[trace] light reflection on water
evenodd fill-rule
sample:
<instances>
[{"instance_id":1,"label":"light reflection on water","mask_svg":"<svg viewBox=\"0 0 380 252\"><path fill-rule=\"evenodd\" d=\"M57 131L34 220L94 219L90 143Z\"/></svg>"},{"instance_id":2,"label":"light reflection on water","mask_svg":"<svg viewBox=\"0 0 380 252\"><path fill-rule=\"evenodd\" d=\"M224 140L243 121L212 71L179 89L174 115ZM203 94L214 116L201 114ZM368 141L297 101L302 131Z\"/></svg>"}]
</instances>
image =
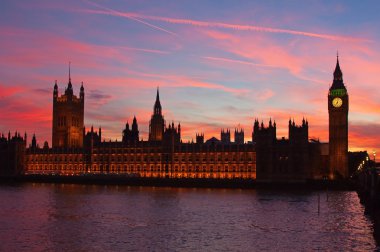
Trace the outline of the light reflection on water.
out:
<instances>
[{"instance_id":1,"label":"light reflection on water","mask_svg":"<svg viewBox=\"0 0 380 252\"><path fill-rule=\"evenodd\" d=\"M42 184L0 185L0 251L39 251L43 250L66 251L186 251L194 250L249 251L257 250L302 251L319 250L359 251L376 249L371 221L364 215L364 210L355 192L329 192L327 202L326 191L289 192L261 190L155 188L115 186L67 185ZM318 214L318 193L320 197L320 214Z\"/></svg>"}]
</instances>

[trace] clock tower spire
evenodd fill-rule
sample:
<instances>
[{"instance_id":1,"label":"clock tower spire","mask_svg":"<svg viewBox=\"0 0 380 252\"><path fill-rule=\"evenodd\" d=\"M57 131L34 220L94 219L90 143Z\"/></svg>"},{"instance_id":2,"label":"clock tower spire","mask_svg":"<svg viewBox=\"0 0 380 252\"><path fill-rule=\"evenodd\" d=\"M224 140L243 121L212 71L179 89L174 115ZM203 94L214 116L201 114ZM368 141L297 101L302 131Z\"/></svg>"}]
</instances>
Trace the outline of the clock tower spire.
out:
<instances>
[{"instance_id":1,"label":"clock tower spire","mask_svg":"<svg viewBox=\"0 0 380 252\"><path fill-rule=\"evenodd\" d=\"M337 60L335 70L333 75L334 77L333 82L329 90L328 97L329 126L329 175L330 179L336 179L341 178L345 179L349 177L348 164L348 121L349 99L347 91L343 81L343 76L339 62L339 57L337 54Z\"/></svg>"}]
</instances>

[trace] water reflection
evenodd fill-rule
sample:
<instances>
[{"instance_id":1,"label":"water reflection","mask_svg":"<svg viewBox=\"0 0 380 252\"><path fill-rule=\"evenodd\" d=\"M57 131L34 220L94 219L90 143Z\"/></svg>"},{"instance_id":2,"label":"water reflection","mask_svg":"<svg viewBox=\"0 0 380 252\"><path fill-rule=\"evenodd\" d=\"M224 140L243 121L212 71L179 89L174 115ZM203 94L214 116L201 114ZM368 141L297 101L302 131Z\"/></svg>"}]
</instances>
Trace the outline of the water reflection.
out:
<instances>
[{"instance_id":1,"label":"water reflection","mask_svg":"<svg viewBox=\"0 0 380 252\"><path fill-rule=\"evenodd\" d=\"M366 216L355 192L329 192L328 201L325 191L291 191L204 189L186 189L109 186L37 184L27 184L15 186L0 186L0 198L3 203L0 209L0 251L63 250L74 251L115 251L126 250L130 251L213 250L231 251L276 250L287 251L292 250L373 250L377 247L373 237L371 220ZM318 213L318 194L320 199L320 213Z\"/></svg>"}]
</instances>

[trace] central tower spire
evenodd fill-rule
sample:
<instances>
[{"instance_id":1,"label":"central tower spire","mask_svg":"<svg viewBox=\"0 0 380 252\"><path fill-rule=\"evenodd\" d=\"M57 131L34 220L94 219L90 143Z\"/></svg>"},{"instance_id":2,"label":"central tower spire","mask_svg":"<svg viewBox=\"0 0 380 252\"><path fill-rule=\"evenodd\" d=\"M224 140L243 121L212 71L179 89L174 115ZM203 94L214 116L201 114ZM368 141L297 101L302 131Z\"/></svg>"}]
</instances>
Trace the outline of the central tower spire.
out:
<instances>
[{"instance_id":1,"label":"central tower spire","mask_svg":"<svg viewBox=\"0 0 380 252\"><path fill-rule=\"evenodd\" d=\"M162 113L162 108L160 103L159 94L159 89L157 86L156 102L155 100L154 110L154 114L159 115L163 114Z\"/></svg>"},{"instance_id":2,"label":"central tower spire","mask_svg":"<svg viewBox=\"0 0 380 252\"><path fill-rule=\"evenodd\" d=\"M71 62L69 60L69 81L71 84L71 68L70 70L71 66Z\"/></svg>"},{"instance_id":3,"label":"central tower spire","mask_svg":"<svg viewBox=\"0 0 380 252\"><path fill-rule=\"evenodd\" d=\"M149 140L152 141L162 141L163 138L164 128L165 123L162 114L162 108L160 103L159 94L159 89L157 86L156 100L154 106L153 113L150 121L149 136Z\"/></svg>"}]
</instances>

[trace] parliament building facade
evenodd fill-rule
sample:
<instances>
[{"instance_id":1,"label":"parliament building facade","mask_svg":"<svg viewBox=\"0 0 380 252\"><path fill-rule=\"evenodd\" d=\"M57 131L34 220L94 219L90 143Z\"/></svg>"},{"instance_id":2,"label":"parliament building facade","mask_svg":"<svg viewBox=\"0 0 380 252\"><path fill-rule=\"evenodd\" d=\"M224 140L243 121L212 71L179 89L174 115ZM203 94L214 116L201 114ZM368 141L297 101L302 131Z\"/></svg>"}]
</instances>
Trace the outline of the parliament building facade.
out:
<instances>
[{"instance_id":1,"label":"parliament building facade","mask_svg":"<svg viewBox=\"0 0 380 252\"><path fill-rule=\"evenodd\" d=\"M74 94L70 76L65 93L59 96L57 82L54 86L53 100L52 147L46 143L40 147L34 134L31 145L27 147L26 133L23 138L19 134L0 137L0 158L8 156L17 156L18 164L9 162L0 169L2 173L23 174L46 174L69 175L92 174L116 174L134 177L148 177L177 178L252 179L265 182L280 182L305 181L309 179L319 179L327 177L331 179L348 177L347 159L348 151L348 129L347 125L348 107L348 97L338 59L333 81L328 96L329 122L329 144L309 139L309 124L305 118L299 124L289 119L289 138L276 139L276 122L271 120L266 124L255 119L252 129L252 141L244 142L244 129L234 129L234 142L231 141L231 132L222 128L220 138L214 137L205 141L203 133L197 134L195 142L184 143L181 139L181 124L166 123L163 115L158 88L149 127L149 138L146 142L140 139L137 120L135 116L131 126L127 123L122 133L121 141L103 141L101 129L96 130L92 127L87 132L84 126L84 103L85 95L83 83L80 88L79 98Z\"/></svg>"}]
</instances>

